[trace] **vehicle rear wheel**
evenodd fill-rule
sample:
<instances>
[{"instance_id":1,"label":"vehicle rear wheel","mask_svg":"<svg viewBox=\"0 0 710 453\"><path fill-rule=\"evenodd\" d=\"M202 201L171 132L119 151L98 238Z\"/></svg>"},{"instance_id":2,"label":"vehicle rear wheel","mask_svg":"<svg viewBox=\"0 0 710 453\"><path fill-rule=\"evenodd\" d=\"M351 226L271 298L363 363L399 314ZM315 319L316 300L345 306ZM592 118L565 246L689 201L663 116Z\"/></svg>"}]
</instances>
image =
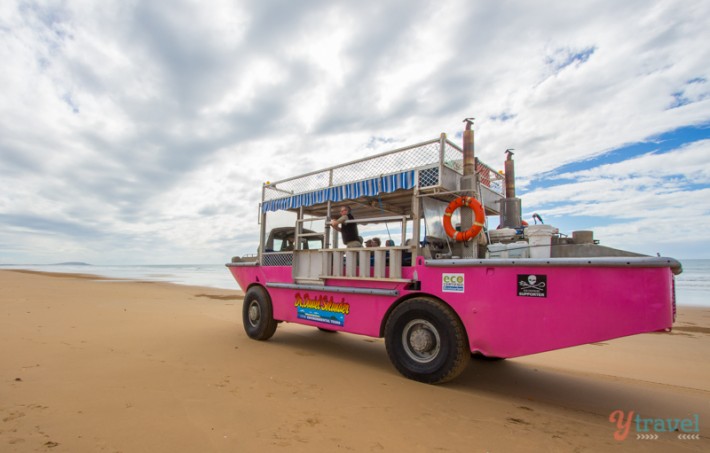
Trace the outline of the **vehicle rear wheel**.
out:
<instances>
[{"instance_id":1,"label":"vehicle rear wheel","mask_svg":"<svg viewBox=\"0 0 710 453\"><path fill-rule=\"evenodd\" d=\"M245 331L250 338L258 340L267 340L272 337L275 332L278 323L273 318L273 313L271 301L267 291L263 287L255 286L249 289L246 293L243 304L243 323Z\"/></svg>"},{"instance_id":2,"label":"vehicle rear wheel","mask_svg":"<svg viewBox=\"0 0 710 453\"><path fill-rule=\"evenodd\" d=\"M400 373L408 378L422 382L434 384L447 382L457 377L465 368L471 359L465 331L459 319L452 309L438 300L427 298L416 298L405 302L396 307L389 317L385 326L385 344L390 360Z\"/></svg>"}]
</instances>

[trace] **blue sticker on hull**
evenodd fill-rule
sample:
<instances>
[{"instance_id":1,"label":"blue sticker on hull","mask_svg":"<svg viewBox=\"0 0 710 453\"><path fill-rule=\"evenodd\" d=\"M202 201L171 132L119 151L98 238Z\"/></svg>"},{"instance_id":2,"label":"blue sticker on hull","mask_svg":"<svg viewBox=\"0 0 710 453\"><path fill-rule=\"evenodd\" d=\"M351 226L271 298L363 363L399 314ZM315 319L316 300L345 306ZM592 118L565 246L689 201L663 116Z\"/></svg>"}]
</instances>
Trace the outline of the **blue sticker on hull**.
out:
<instances>
[{"instance_id":1,"label":"blue sticker on hull","mask_svg":"<svg viewBox=\"0 0 710 453\"><path fill-rule=\"evenodd\" d=\"M311 309L299 308L297 312L297 318L332 325L343 326L344 324L345 316L342 314L329 312L321 310Z\"/></svg>"}]
</instances>

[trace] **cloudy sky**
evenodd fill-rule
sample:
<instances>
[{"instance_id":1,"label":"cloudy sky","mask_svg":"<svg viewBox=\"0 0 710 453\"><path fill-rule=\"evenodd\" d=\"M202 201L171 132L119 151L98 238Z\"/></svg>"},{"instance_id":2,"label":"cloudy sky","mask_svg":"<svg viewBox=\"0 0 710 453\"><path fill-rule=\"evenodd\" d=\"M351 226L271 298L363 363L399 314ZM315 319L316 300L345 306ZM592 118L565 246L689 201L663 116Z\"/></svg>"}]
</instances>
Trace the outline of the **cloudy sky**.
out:
<instances>
[{"instance_id":1,"label":"cloudy sky","mask_svg":"<svg viewBox=\"0 0 710 453\"><path fill-rule=\"evenodd\" d=\"M604 245L679 258L710 258L710 1L420 1L249 0L199 1L1 1L0 7L0 263L24 264L81 261L99 264L224 263L233 255L254 252L257 240L256 216L262 181L272 181L432 138L444 131L458 143L464 117L476 117L476 154L495 168L502 168L505 148L516 148L516 173L526 219L535 211L564 232L591 228Z\"/></svg>"}]
</instances>

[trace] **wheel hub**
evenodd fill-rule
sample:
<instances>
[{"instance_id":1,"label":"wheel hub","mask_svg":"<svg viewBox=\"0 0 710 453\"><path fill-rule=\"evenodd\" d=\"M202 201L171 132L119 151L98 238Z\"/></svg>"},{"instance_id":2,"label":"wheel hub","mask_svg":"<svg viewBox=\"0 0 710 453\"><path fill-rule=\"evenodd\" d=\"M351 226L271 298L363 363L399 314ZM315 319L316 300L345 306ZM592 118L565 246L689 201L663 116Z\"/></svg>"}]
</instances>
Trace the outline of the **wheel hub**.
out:
<instances>
[{"instance_id":1,"label":"wheel hub","mask_svg":"<svg viewBox=\"0 0 710 453\"><path fill-rule=\"evenodd\" d=\"M416 328L412 333L410 339L410 343L414 351L421 354L422 353L431 350L434 344L434 337L431 332L423 328Z\"/></svg>"},{"instance_id":2,"label":"wheel hub","mask_svg":"<svg viewBox=\"0 0 710 453\"><path fill-rule=\"evenodd\" d=\"M250 323L253 325L256 325L260 318L260 309L257 303L252 303L249 308L248 314Z\"/></svg>"},{"instance_id":3,"label":"wheel hub","mask_svg":"<svg viewBox=\"0 0 710 453\"><path fill-rule=\"evenodd\" d=\"M402 333L402 342L405 353L413 360L420 363L428 363L435 359L439 354L441 345L439 333L435 326L429 321L422 319L416 319L407 323Z\"/></svg>"}]
</instances>

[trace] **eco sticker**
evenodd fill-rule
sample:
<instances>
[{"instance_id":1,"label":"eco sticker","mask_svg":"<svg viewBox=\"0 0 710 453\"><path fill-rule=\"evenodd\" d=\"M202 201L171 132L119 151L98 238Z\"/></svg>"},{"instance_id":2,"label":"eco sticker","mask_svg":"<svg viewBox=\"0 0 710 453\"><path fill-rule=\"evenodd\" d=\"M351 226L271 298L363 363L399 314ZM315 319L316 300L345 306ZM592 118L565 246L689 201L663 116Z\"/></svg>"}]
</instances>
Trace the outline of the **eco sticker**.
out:
<instances>
[{"instance_id":1,"label":"eco sticker","mask_svg":"<svg viewBox=\"0 0 710 453\"><path fill-rule=\"evenodd\" d=\"M444 273L442 276L442 292L453 292L464 293L464 282L465 284L464 274L460 273Z\"/></svg>"}]
</instances>

